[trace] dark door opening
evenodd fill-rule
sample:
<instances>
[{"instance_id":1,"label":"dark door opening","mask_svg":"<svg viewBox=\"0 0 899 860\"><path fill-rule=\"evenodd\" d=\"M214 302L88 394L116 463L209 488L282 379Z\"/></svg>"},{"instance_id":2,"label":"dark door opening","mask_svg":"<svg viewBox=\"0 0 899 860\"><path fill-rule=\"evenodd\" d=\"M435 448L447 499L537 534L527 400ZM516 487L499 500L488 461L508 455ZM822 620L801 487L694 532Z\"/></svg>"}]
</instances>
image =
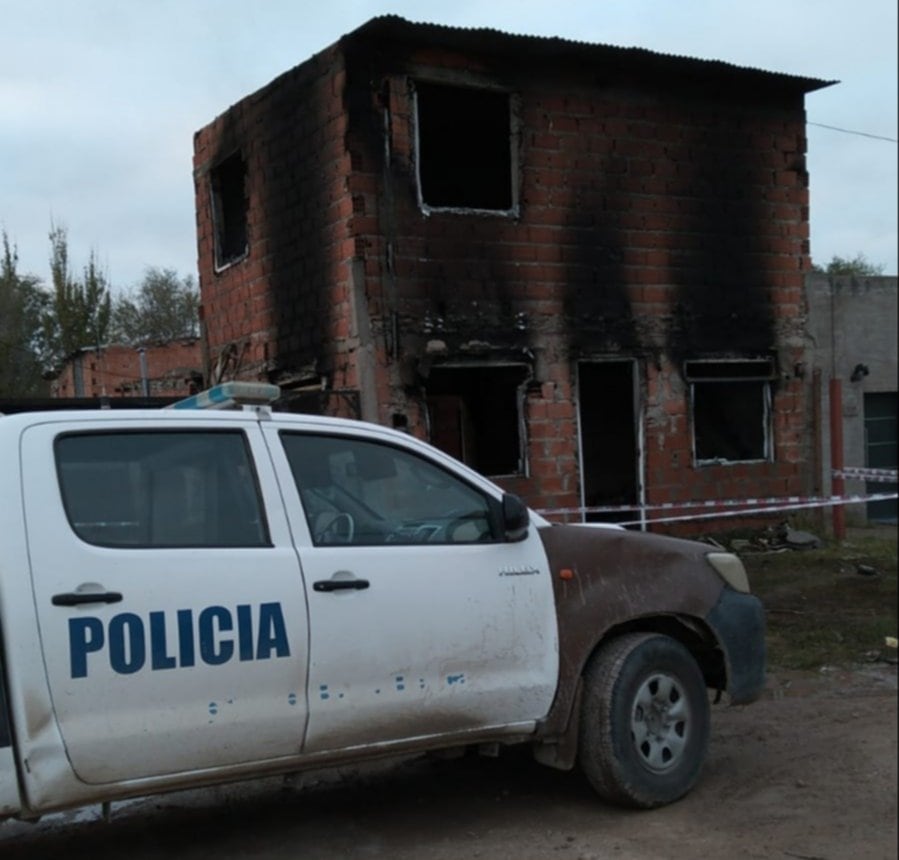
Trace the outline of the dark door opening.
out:
<instances>
[{"instance_id":1,"label":"dark door opening","mask_svg":"<svg viewBox=\"0 0 899 860\"><path fill-rule=\"evenodd\" d=\"M864 393L864 421L865 431L866 465L871 468L897 469L897 392ZM874 522L897 523L897 499L868 502L867 507L867 519ZM896 491L897 484L866 482L866 493L888 493Z\"/></svg>"},{"instance_id":2,"label":"dark door opening","mask_svg":"<svg viewBox=\"0 0 899 860\"><path fill-rule=\"evenodd\" d=\"M586 508L639 504L639 457L636 425L634 365L631 361L585 362L578 363L578 407L580 435L582 502ZM584 518L588 522L619 522L639 519L639 510L587 513Z\"/></svg>"},{"instance_id":3,"label":"dark door opening","mask_svg":"<svg viewBox=\"0 0 899 860\"><path fill-rule=\"evenodd\" d=\"M521 415L521 387L527 377L527 368L522 365L483 365L464 367L433 367L426 382L427 403L430 415L430 432L432 444L486 475L495 476L524 474L526 470Z\"/></svg>"}]
</instances>

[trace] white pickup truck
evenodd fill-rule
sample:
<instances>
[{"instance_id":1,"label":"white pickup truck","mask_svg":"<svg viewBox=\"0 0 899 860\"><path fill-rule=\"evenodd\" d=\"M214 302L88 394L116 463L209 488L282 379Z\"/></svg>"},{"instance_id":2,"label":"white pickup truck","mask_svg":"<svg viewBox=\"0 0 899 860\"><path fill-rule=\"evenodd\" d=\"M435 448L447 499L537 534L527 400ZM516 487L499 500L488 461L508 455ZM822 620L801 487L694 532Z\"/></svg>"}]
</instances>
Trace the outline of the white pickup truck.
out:
<instances>
[{"instance_id":1,"label":"white pickup truck","mask_svg":"<svg viewBox=\"0 0 899 860\"><path fill-rule=\"evenodd\" d=\"M724 691L732 704L752 701L764 686L764 615L738 558L704 544L613 528L550 524L485 478L410 435L355 421L274 412L258 403L231 410L188 408L260 392L231 383L167 409L24 413L0 419L0 817L34 818L51 811L170 790L413 752L528 743L539 761L567 770L578 764L605 800L645 808L672 802L694 786L707 752L711 691Z\"/></svg>"}]
</instances>

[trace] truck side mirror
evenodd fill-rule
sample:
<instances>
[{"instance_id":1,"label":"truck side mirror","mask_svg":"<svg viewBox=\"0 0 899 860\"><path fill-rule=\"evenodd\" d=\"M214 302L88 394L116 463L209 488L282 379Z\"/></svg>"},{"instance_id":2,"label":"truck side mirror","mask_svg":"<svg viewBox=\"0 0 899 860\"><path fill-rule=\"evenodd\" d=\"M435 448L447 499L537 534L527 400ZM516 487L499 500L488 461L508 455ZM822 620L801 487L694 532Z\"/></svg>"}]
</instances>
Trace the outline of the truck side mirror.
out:
<instances>
[{"instance_id":1,"label":"truck side mirror","mask_svg":"<svg viewBox=\"0 0 899 860\"><path fill-rule=\"evenodd\" d=\"M502 504L503 524L506 540L510 542L516 542L526 539L530 522L529 510L518 496L506 492L502 498Z\"/></svg>"}]
</instances>

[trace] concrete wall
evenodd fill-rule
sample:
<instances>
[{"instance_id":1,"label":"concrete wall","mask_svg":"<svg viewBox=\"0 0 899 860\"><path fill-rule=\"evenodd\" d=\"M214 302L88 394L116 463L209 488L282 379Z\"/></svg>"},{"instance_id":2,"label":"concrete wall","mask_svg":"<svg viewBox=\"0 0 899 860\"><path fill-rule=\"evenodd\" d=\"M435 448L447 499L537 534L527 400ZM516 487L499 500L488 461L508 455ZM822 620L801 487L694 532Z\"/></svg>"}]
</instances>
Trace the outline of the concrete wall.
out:
<instances>
[{"instance_id":1,"label":"concrete wall","mask_svg":"<svg viewBox=\"0 0 899 860\"><path fill-rule=\"evenodd\" d=\"M811 398L815 412L822 417L817 428L811 429L818 434L816 470L821 491L829 495L831 486L831 453L829 379L841 379L845 466L865 466L864 393L897 392L897 320L899 313L896 277L831 276L814 273L807 276L805 285L808 307L808 365L811 371ZM864 493L864 481L848 481L847 493ZM864 507L855 505L847 510L854 520L864 519ZM869 372L856 381L851 381L852 372L861 363Z\"/></svg>"}]
</instances>

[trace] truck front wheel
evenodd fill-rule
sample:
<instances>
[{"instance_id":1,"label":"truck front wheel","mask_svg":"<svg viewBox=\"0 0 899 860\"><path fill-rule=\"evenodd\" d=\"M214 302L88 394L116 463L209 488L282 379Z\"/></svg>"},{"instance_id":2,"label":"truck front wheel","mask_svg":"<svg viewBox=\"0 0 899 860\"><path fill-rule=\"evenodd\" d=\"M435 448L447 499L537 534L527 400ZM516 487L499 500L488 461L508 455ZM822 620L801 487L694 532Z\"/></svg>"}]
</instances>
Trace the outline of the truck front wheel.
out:
<instances>
[{"instance_id":1,"label":"truck front wheel","mask_svg":"<svg viewBox=\"0 0 899 860\"><path fill-rule=\"evenodd\" d=\"M581 768L598 794L610 802L641 808L651 808L673 802L689 791L696 782L707 753L710 723L708 694L701 671L689 651L672 637L657 634L636 633L623 635L601 646L589 661L584 676L578 757Z\"/></svg>"}]
</instances>

